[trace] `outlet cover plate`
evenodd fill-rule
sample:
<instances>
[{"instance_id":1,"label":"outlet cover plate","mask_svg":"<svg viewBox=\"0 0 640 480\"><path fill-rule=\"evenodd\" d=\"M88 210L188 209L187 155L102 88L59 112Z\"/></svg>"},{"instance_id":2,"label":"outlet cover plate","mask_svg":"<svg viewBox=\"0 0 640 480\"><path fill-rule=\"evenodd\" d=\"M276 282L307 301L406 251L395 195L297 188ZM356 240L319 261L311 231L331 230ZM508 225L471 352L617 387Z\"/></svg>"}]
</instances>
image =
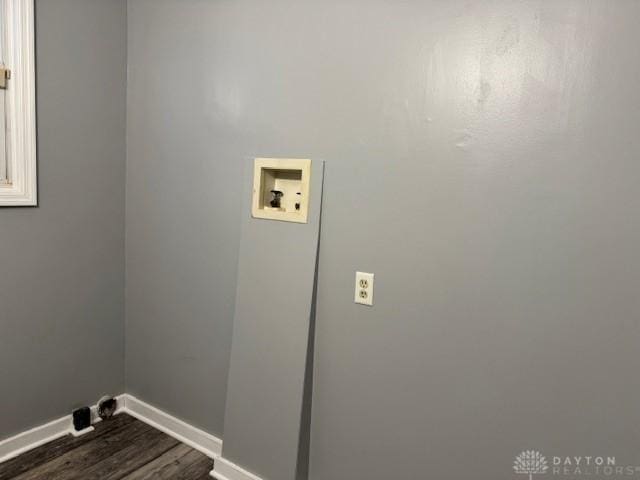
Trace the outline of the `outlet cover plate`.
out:
<instances>
[{"instance_id":1,"label":"outlet cover plate","mask_svg":"<svg viewBox=\"0 0 640 480\"><path fill-rule=\"evenodd\" d=\"M355 285L355 294L354 299L355 303L369 306L373 306L374 282L374 273L356 272Z\"/></svg>"}]
</instances>

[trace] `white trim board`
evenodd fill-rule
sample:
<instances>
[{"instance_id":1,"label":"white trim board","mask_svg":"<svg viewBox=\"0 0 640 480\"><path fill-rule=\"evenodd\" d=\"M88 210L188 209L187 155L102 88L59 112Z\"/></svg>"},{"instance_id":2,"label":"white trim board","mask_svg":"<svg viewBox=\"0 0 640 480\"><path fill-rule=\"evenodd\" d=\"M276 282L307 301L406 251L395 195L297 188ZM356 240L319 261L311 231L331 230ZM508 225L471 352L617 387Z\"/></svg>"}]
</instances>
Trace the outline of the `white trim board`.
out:
<instances>
[{"instance_id":1,"label":"white trim board","mask_svg":"<svg viewBox=\"0 0 640 480\"><path fill-rule=\"evenodd\" d=\"M206 432L188 424L144 402L129 394L125 394L125 406L124 411L130 415L160 430L187 445L203 453L209 457L215 459L220 457L222 449L222 440Z\"/></svg>"},{"instance_id":2,"label":"white trim board","mask_svg":"<svg viewBox=\"0 0 640 480\"><path fill-rule=\"evenodd\" d=\"M142 401L131 395L124 394L116 397L118 407L116 413L126 413L151 426L169 435L183 443L203 453L211 458L216 459L220 456L222 448L222 440L210 434L188 424ZM66 416L24 432L4 440L0 441L0 464L21 454L73 432L73 424L71 415ZM97 415L97 406L91 406L91 412L92 424L102 421ZM87 434L92 428L82 432Z\"/></svg>"},{"instance_id":3,"label":"white trim board","mask_svg":"<svg viewBox=\"0 0 640 480\"><path fill-rule=\"evenodd\" d=\"M67 416L29 430L9 438L0 442L0 464L30 450L70 433L69 423L71 416Z\"/></svg>"},{"instance_id":4,"label":"white trim board","mask_svg":"<svg viewBox=\"0 0 640 480\"><path fill-rule=\"evenodd\" d=\"M218 480L262 480L262 479L230 461L220 457L214 461L214 470L209 475Z\"/></svg>"},{"instance_id":5,"label":"white trim board","mask_svg":"<svg viewBox=\"0 0 640 480\"><path fill-rule=\"evenodd\" d=\"M72 415L68 415L3 440L0 443L0 464L30 450L73 432L73 426ZM92 423L96 423L102 420L97 415L97 406L92 406L91 411ZM116 397L119 406L118 412L123 410L124 400L123 396Z\"/></svg>"}]
</instances>

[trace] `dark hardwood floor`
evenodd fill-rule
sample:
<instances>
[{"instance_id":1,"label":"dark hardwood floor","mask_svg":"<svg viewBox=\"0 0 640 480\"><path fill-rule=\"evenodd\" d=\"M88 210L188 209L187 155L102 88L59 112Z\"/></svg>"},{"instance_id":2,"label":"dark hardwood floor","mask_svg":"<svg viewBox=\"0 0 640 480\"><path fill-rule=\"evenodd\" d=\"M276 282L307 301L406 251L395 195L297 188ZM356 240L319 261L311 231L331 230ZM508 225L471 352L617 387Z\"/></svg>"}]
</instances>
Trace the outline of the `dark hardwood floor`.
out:
<instances>
[{"instance_id":1,"label":"dark hardwood floor","mask_svg":"<svg viewBox=\"0 0 640 480\"><path fill-rule=\"evenodd\" d=\"M195 480L211 480L209 473L213 467L213 460L167 435L126 414L119 414L111 419L95 425L95 431L78 438L68 435L23 454L0 465L0 480L146 480L150 479Z\"/></svg>"}]
</instances>

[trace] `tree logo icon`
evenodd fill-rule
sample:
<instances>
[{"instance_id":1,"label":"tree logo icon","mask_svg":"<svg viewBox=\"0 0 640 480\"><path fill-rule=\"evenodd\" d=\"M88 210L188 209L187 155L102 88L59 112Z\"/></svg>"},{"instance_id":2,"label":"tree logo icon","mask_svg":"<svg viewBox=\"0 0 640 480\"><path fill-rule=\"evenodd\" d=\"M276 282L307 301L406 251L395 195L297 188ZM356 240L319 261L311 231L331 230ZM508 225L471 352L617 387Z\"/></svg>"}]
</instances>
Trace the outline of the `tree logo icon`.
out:
<instances>
[{"instance_id":1,"label":"tree logo icon","mask_svg":"<svg viewBox=\"0 0 640 480\"><path fill-rule=\"evenodd\" d=\"M541 455L539 451L527 450L529 451L524 451L517 456L514 462L514 471L518 474L525 474L529 475L529 480L532 480L533 475L540 474L544 474L548 468L547 461L545 457Z\"/></svg>"}]
</instances>

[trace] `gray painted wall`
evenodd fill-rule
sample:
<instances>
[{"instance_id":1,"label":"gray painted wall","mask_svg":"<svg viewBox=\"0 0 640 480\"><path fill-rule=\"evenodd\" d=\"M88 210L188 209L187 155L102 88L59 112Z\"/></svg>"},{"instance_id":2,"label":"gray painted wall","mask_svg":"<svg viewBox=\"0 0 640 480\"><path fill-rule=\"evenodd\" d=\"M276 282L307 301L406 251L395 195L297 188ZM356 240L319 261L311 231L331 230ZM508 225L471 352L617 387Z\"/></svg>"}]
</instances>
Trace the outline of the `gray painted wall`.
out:
<instances>
[{"instance_id":1,"label":"gray painted wall","mask_svg":"<svg viewBox=\"0 0 640 480\"><path fill-rule=\"evenodd\" d=\"M214 15L218 2L129 2L129 41L126 254L127 269L126 338L126 386L128 392L216 435L222 436L234 308L240 225L242 157L238 157L241 137L214 105L227 97L213 94L211 86L218 69L212 43L223 49L222 40L215 39L215 25L225 22Z\"/></svg>"},{"instance_id":2,"label":"gray painted wall","mask_svg":"<svg viewBox=\"0 0 640 480\"><path fill-rule=\"evenodd\" d=\"M637 375L640 308L640 225L637 183L640 172L638 28L639 1L396 2L377 0L275 1L131 0L129 4L130 53L128 204L128 309L127 382L129 390L215 433L221 434L240 221L241 161L256 155L322 158L327 161L319 280L311 456L312 480L511 478L513 456L524 448L537 448L550 455L615 455L621 463L639 464L640 382ZM352 304L355 269L376 273L376 305L371 309Z\"/></svg>"},{"instance_id":3,"label":"gray painted wall","mask_svg":"<svg viewBox=\"0 0 640 480\"><path fill-rule=\"evenodd\" d=\"M94 403L105 393L122 393L124 386L123 370L124 300L124 202L126 59L126 2L122 0L42 0L36 2L38 153L40 206L36 208L0 208L0 353L0 439L67 414L77 405Z\"/></svg>"}]
</instances>

